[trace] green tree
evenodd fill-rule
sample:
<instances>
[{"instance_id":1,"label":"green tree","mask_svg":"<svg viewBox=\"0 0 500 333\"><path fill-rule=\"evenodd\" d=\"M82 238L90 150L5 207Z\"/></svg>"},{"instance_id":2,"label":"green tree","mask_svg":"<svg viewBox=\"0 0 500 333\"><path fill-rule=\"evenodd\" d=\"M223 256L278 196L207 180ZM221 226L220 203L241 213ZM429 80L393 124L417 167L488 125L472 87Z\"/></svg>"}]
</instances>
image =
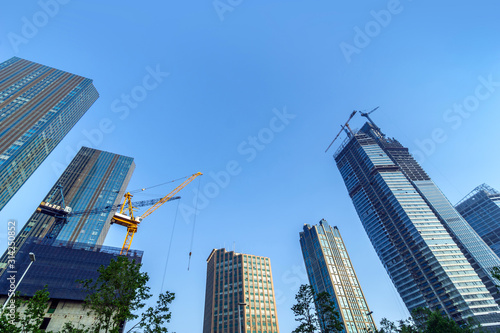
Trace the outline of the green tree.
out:
<instances>
[{"instance_id":1,"label":"green tree","mask_svg":"<svg viewBox=\"0 0 500 333\"><path fill-rule=\"evenodd\" d=\"M140 316L135 314L145 306L145 301L151 297L150 288L146 285L149 280L149 274L140 272L141 264L131 261L127 257L121 256L114 260L107 266L101 266L98 270L100 274L95 281L91 279L82 281L84 288L88 293L85 302L90 314L97 318L88 333L96 333L102 331L109 333L117 333L125 322L136 319ZM160 295L155 307L149 307L141 316L141 320L127 332L162 333L169 332L163 325L170 322L171 316L169 306L176 296L172 293L166 292ZM69 323L63 332L86 333L85 328L75 328Z\"/></svg>"},{"instance_id":2,"label":"green tree","mask_svg":"<svg viewBox=\"0 0 500 333\"><path fill-rule=\"evenodd\" d=\"M439 311L432 311L427 308L421 308L413 310L412 314L414 320L419 331L426 333L437 333L441 332L454 333L473 333L474 331L478 332L478 328L472 323L463 324L462 326L459 325L453 320Z\"/></svg>"},{"instance_id":3,"label":"green tree","mask_svg":"<svg viewBox=\"0 0 500 333\"><path fill-rule=\"evenodd\" d=\"M133 313L143 308L145 305L144 301L152 297L149 293L150 288L145 285L149 279L147 273L140 273L141 264L136 263L123 256L119 256L115 261L113 258L108 266L101 266L98 270L100 274L96 281L90 279L82 281L84 288L88 293L85 302L85 306L92 311L88 313L96 317L92 331L97 332L102 330L107 333L118 333L121 326L127 321L135 319L139 316Z\"/></svg>"},{"instance_id":4,"label":"green tree","mask_svg":"<svg viewBox=\"0 0 500 333\"><path fill-rule=\"evenodd\" d=\"M491 271L493 277L498 280L500 281L500 267L493 267ZM500 286L497 285L497 288L500 287Z\"/></svg>"},{"instance_id":5,"label":"green tree","mask_svg":"<svg viewBox=\"0 0 500 333\"><path fill-rule=\"evenodd\" d=\"M343 324L332 300L330 295L326 292L316 294L311 285L301 285L298 292L295 297L297 304L293 305L292 310L296 316L295 320L301 324L292 332L295 333L313 333L320 330L320 322L324 323L324 332L331 333L341 332L343 328Z\"/></svg>"},{"instance_id":6,"label":"green tree","mask_svg":"<svg viewBox=\"0 0 500 333\"><path fill-rule=\"evenodd\" d=\"M385 318L380 322L380 329L376 332L381 333L464 333L481 332L481 328L473 322L469 322L460 326L453 320L447 316L443 315L440 311L432 311L427 308L420 308L414 310L411 315L411 317L406 320L399 321L398 325Z\"/></svg>"},{"instance_id":7,"label":"green tree","mask_svg":"<svg viewBox=\"0 0 500 333\"><path fill-rule=\"evenodd\" d=\"M76 327L72 324L74 323L65 323L64 327L63 328L59 333L89 333L89 330L85 328Z\"/></svg>"},{"instance_id":8,"label":"green tree","mask_svg":"<svg viewBox=\"0 0 500 333\"><path fill-rule=\"evenodd\" d=\"M21 332L37 333L45 332L39 329L43 321L44 315L48 305L49 299L50 301L49 294L47 290L47 286L45 286L44 289L36 291L33 297L30 298L27 302L27 307L22 317L21 322L22 330Z\"/></svg>"},{"instance_id":9,"label":"green tree","mask_svg":"<svg viewBox=\"0 0 500 333\"><path fill-rule=\"evenodd\" d=\"M295 297L297 304L293 305L291 309L296 317L295 320L300 322L299 326L291 333L314 333L317 328L317 318L314 309L314 289L309 285L301 285L298 292Z\"/></svg>"},{"instance_id":10,"label":"green tree","mask_svg":"<svg viewBox=\"0 0 500 333\"><path fill-rule=\"evenodd\" d=\"M344 327L343 322L341 321L339 313L336 311L334 302L333 302L329 293L325 292L322 292L317 294L315 298L316 302L317 313L320 323L322 322L324 326L324 333L334 333L341 332Z\"/></svg>"},{"instance_id":11,"label":"green tree","mask_svg":"<svg viewBox=\"0 0 500 333\"><path fill-rule=\"evenodd\" d=\"M15 296L12 297L5 309L2 313L0 317L0 332L11 332L16 333L20 332L21 328L14 325L14 323L20 323L20 314L18 310L21 305L22 305L23 301L19 296L19 292L17 292Z\"/></svg>"},{"instance_id":12,"label":"green tree","mask_svg":"<svg viewBox=\"0 0 500 333\"><path fill-rule=\"evenodd\" d=\"M149 307L141 316L141 320L127 332L138 332L136 327L142 329L142 332L149 333L164 333L168 332L167 328L163 327L163 324L170 322L171 317L171 313L169 310L169 306L171 302L175 299L175 294L167 291L167 292L160 294L155 307Z\"/></svg>"},{"instance_id":13,"label":"green tree","mask_svg":"<svg viewBox=\"0 0 500 333\"><path fill-rule=\"evenodd\" d=\"M33 297L32 297L27 300L21 298L18 292L9 302L15 305L11 308L8 304L0 319L0 332L19 333L40 333L44 332L39 328L42 324L46 308L47 308L49 299L49 293L45 285L44 289L36 291ZM21 314L18 310L22 305L26 305L25 311Z\"/></svg>"},{"instance_id":14,"label":"green tree","mask_svg":"<svg viewBox=\"0 0 500 333\"><path fill-rule=\"evenodd\" d=\"M398 329L398 328L395 323L391 321L386 318L382 318L382 319L379 326L381 328L375 332L380 333L395 333L399 332Z\"/></svg>"}]
</instances>

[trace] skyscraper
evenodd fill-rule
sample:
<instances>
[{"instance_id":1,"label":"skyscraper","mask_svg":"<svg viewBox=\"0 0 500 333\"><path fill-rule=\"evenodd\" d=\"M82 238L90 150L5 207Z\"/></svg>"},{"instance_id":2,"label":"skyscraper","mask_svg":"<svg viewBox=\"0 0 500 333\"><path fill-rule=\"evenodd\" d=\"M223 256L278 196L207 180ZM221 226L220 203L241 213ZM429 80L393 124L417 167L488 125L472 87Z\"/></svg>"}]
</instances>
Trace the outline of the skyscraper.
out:
<instances>
[{"instance_id":1,"label":"skyscraper","mask_svg":"<svg viewBox=\"0 0 500 333\"><path fill-rule=\"evenodd\" d=\"M427 307L440 310L458 322L462 322L472 317L488 328L500 328L500 311L485 283L493 284L487 268L498 263L499 259L457 212L408 151L397 140L387 138L373 123L366 123L358 132L352 132L334 155L336 163L360 219L378 255L406 305L410 311L418 307Z\"/></svg>"},{"instance_id":2,"label":"skyscraper","mask_svg":"<svg viewBox=\"0 0 500 333\"><path fill-rule=\"evenodd\" d=\"M16 247L20 248L27 238L44 238L49 239L49 243L57 245L76 242L80 244L85 244L89 247L96 245L102 245L110 226L111 218L115 212L109 209L97 212L88 212L93 209L108 207L120 203L135 166L132 158L85 147L82 147L42 202L63 207L68 206L75 212L86 212L81 214L68 215L64 223L55 223L61 222L60 218L36 211L22 228L16 237L15 241ZM6 252L0 260L0 269L4 268L7 258ZM63 192L64 204L62 204L62 197Z\"/></svg>"},{"instance_id":3,"label":"skyscraper","mask_svg":"<svg viewBox=\"0 0 500 333\"><path fill-rule=\"evenodd\" d=\"M314 289L316 293L326 292L330 294L347 332L351 333L375 331L376 328L368 306L342 238L337 227L332 228L324 219L312 228L309 224L304 225L303 230L300 234L300 242L310 284Z\"/></svg>"},{"instance_id":4,"label":"skyscraper","mask_svg":"<svg viewBox=\"0 0 500 333\"><path fill-rule=\"evenodd\" d=\"M214 249L207 260L207 275L204 318L203 333L219 333L260 332L275 333L279 332L270 259L258 256L236 253L232 251L228 252L224 249ZM241 332L237 326L241 324Z\"/></svg>"},{"instance_id":5,"label":"skyscraper","mask_svg":"<svg viewBox=\"0 0 500 333\"><path fill-rule=\"evenodd\" d=\"M0 64L0 211L11 198L90 107L99 96L92 83L92 80L19 58L15 57Z\"/></svg>"},{"instance_id":6,"label":"skyscraper","mask_svg":"<svg viewBox=\"0 0 500 333\"><path fill-rule=\"evenodd\" d=\"M457 210L466 220L479 235L492 249L500 257L500 192L499 192L486 184L482 184L474 189L474 190L465 197L455 206Z\"/></svg>"}]
</instances>

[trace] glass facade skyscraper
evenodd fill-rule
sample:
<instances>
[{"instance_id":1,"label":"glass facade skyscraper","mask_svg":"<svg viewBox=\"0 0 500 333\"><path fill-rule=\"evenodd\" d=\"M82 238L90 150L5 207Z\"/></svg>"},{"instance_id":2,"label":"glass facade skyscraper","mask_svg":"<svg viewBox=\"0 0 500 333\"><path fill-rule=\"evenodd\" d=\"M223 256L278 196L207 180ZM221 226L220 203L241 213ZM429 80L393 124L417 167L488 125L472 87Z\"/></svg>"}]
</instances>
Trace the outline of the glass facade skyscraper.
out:
<instances>
[{"instance_id":1,"label":"glass facade skyscraper","mask_svg":"<svg viewBox=\"0 0 500 333\"><path fill-rule=\"evenodd\" d=\"M491 187L486 184L482 184L474 189L474 190L465 197L455 206L457 210L467 221L478 234L492 249L500 257L500 192Z\"/></svg>"},{"instance_id":2,"label":"glass facade skyscraper","mask_svg":"<svg viewBox=\"0 0 500 333\"><path fill-rule=\"evenodd\" d=\"M90 79L79 76L15 57L0 64L0 211L18 190L95 101L99 96Z\"/></svg>"},{"instance_id":3,"label":"glass facade skyscraper","mask_svg":"<svg viewBox=\"0 0 500 333\"><path fill-rule=\"evenodd\" d=\"M404 302L410 311L418 307L438 309L460 323L472 317L486 328L500 328L500 309L493 298L492 281L486 269L500 260L461 217L405 147L396 140L388 138L376 127L367 122L359 131L350 134L335 154L334 158L359 217L377 253Z\"/></svg>"},{"instance_id":4,"label":"glass facade skyscraper","mask_svg":"<svg viewBox=\"0 0 500 333\"><path fill-rule=\"evenodd\" d=\"M306 224L300 234L300 242L304 260L310 284L314 289L316 293L327 292L335 304L336 309L339 313L347 333L375 332L376 328L368 306L342 238L337 227L332 227L324 220L320 220L319 225L311 226Z\"/></svg>"},{"instance_id":5,"label":"glass facade skyscraper","mask_svg":"<svg viewBox=\"0 0 500 333\"><path fill-rule=\"evenodd\" d=\"M75 212L86 212L81 214L68 215L64 224L60 223L56 226L61 226L55 234L50 232L54 230L56 223L56 217L36 211L21 229L16 237L15 242L17 248L21 247L27 238L46 238L48 234L53 236L49 244L60 245L71 243L85 244L89 248L95 245L102 245L109 228L114 211L110 209L96 213L88 211L98 208L103 208L119 204L123 196L135 166L132 158L90 148L82 147L47 195L43 201L56 205L62 206L61 189L63 194L65 205L69 207ZM7 257L6 252L0 260L0 269L5 267Z\"/></svg>"},{"instance_id":6,"label":"glass facade skyscraper","mask_svg":"<svg viewBox=\"0 0 500 333\"><path fill-rule=\"evenodd\" d=\"M223 249L214 249L207 260L207 275L204 318L203 333L240 333L238 325L241 325L241 333L254 333L258 332L275 333L279 332L270 259L265 257L237 253Z\"/></svg>"}]
</instances>

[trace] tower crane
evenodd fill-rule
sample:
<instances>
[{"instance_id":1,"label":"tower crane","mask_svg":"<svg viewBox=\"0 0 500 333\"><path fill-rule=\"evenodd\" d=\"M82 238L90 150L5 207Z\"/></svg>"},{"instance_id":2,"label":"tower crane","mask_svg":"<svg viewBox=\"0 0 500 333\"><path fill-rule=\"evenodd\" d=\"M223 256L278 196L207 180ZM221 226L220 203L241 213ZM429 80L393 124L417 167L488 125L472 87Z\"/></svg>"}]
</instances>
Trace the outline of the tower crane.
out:
<instances>
[{"instance_id":1,"label":"tower crane","mask_svg":"<svg viewBox=\"0 0 500 333\"><path fill-rule=\"evenodd\" d=\"M360 112L361 116L362 116L368 119L368 120L374 127L382 136L386 136L382 133L381 129L374 123L374 121L368 116L375 111L380 107L378 105L377 107L366 113L362 112Z\"/></svg>"},{"instance_id":2,"label":"tower crane","mask_svg":"<svg viewBox=\"0 0 500 333\"><path fill-rule=\"evenodd\" d=\"M58 205L49 203L50 199L46 202L42 202L37 209L36 212L51 216L56 219L44 237L43 244L50 246L57 237L65 224L67 223L67 219L72 216L89 215L105 213L115 210L115 211L121 208L122 204L100 207L87 210L73 211L70 207L63 205L62 207ZM152 206L163 198L156 198L158 199L153 199L134 202L132 203L134 207ZM168 201L178 200L181 196L175 196ZM61 202L65 202L63 198ZM62 197L64 197L61 190Z\"/></svg>"},{"instance_id":3,"label":"tower crane","mask_svg":"<svg viewBox=\"0 0 500 333\"><path fill-rule=\"evenodd\" d=\"M87 214L93 214L106 213L113 210L117 210L121 208L122 204L120 204L95 208L89 210L73 211L70 207L66 206L64 209L60 206L52 204L48 202L42 202L37 209L36 212L41 213L52 216L58 218L77 216ZM153 205L157 202L163 198L156 198L158 199L153 199L138 201L132 203L134 207L140 207ZM181 198L179 195L170 199L169 201L177 200Z\"/></svg>"},{"instance_id":4,"label":"tower crane","mask_svg":"<svg viewBox=\"0 0 500 333\"><path fill-rule=\"evenodd\" d=\"M349 129L348 136L350 132L350 134L353 135L353 133L351 129L348 124L349 122L354 116L357 112L358 111L353 111L346 122L342 127L341 125L341 129L340 131L333 140L325 151L325 153L329 150L332 145L340 135L345 128L347 127Z\"/></svg>"},{"instance_id":5,"label":"tower crane","mask_svg":"<svg viewBox=\"0 0 500 333\"><path fill-rule=\"evenodd\" d=\"M127 254L135 234L137 232L138 226L142 220L151 214L166 202L172 200L174 195L176 194L196 178L203 174L199 172L192 175L172 191L153 205L143 214L139 217L134 217L133 211L135 207L132 205L131 199L133 195L128 192L124 195L125 198L123 204L121 205L120 212L115 213L111 221L113 223L127 227L127 234L121 250L120 255Z\"/></svg>"}]
</instances>

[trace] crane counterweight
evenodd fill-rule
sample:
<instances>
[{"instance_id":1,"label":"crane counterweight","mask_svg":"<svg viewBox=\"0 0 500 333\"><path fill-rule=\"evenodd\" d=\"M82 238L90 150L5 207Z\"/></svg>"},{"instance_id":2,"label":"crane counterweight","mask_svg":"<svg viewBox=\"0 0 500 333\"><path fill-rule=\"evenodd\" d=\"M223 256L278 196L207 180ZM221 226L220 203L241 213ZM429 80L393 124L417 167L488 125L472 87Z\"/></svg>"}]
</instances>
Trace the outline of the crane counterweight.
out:
<instances>
[{"instance_id":1,"label":"crane counterweight","mask_svg":"<svg viewBox=\"0 0 500 333\"><path fill-rule=\"evenodd\" d=\"M133 224L138 224L141 222L142 218L140 217L136 218L132 218L128 215L119 213L115 213L111 221L112 224L116 224L128 227Z\"/></svg>"},{"instance_id":2,"label":"crane counterweight","mask_svg":"<svg viewBox=\"0 0 500 333\"><path fill-rule=\"evenodd\" d=\"M51 216L63 216L67 215L72 212L72 211L71 207L67 206L62 206L53 204L46 202L42 202L36 210L38 213L42 213Z\"/></svg>"}]
</instances>

